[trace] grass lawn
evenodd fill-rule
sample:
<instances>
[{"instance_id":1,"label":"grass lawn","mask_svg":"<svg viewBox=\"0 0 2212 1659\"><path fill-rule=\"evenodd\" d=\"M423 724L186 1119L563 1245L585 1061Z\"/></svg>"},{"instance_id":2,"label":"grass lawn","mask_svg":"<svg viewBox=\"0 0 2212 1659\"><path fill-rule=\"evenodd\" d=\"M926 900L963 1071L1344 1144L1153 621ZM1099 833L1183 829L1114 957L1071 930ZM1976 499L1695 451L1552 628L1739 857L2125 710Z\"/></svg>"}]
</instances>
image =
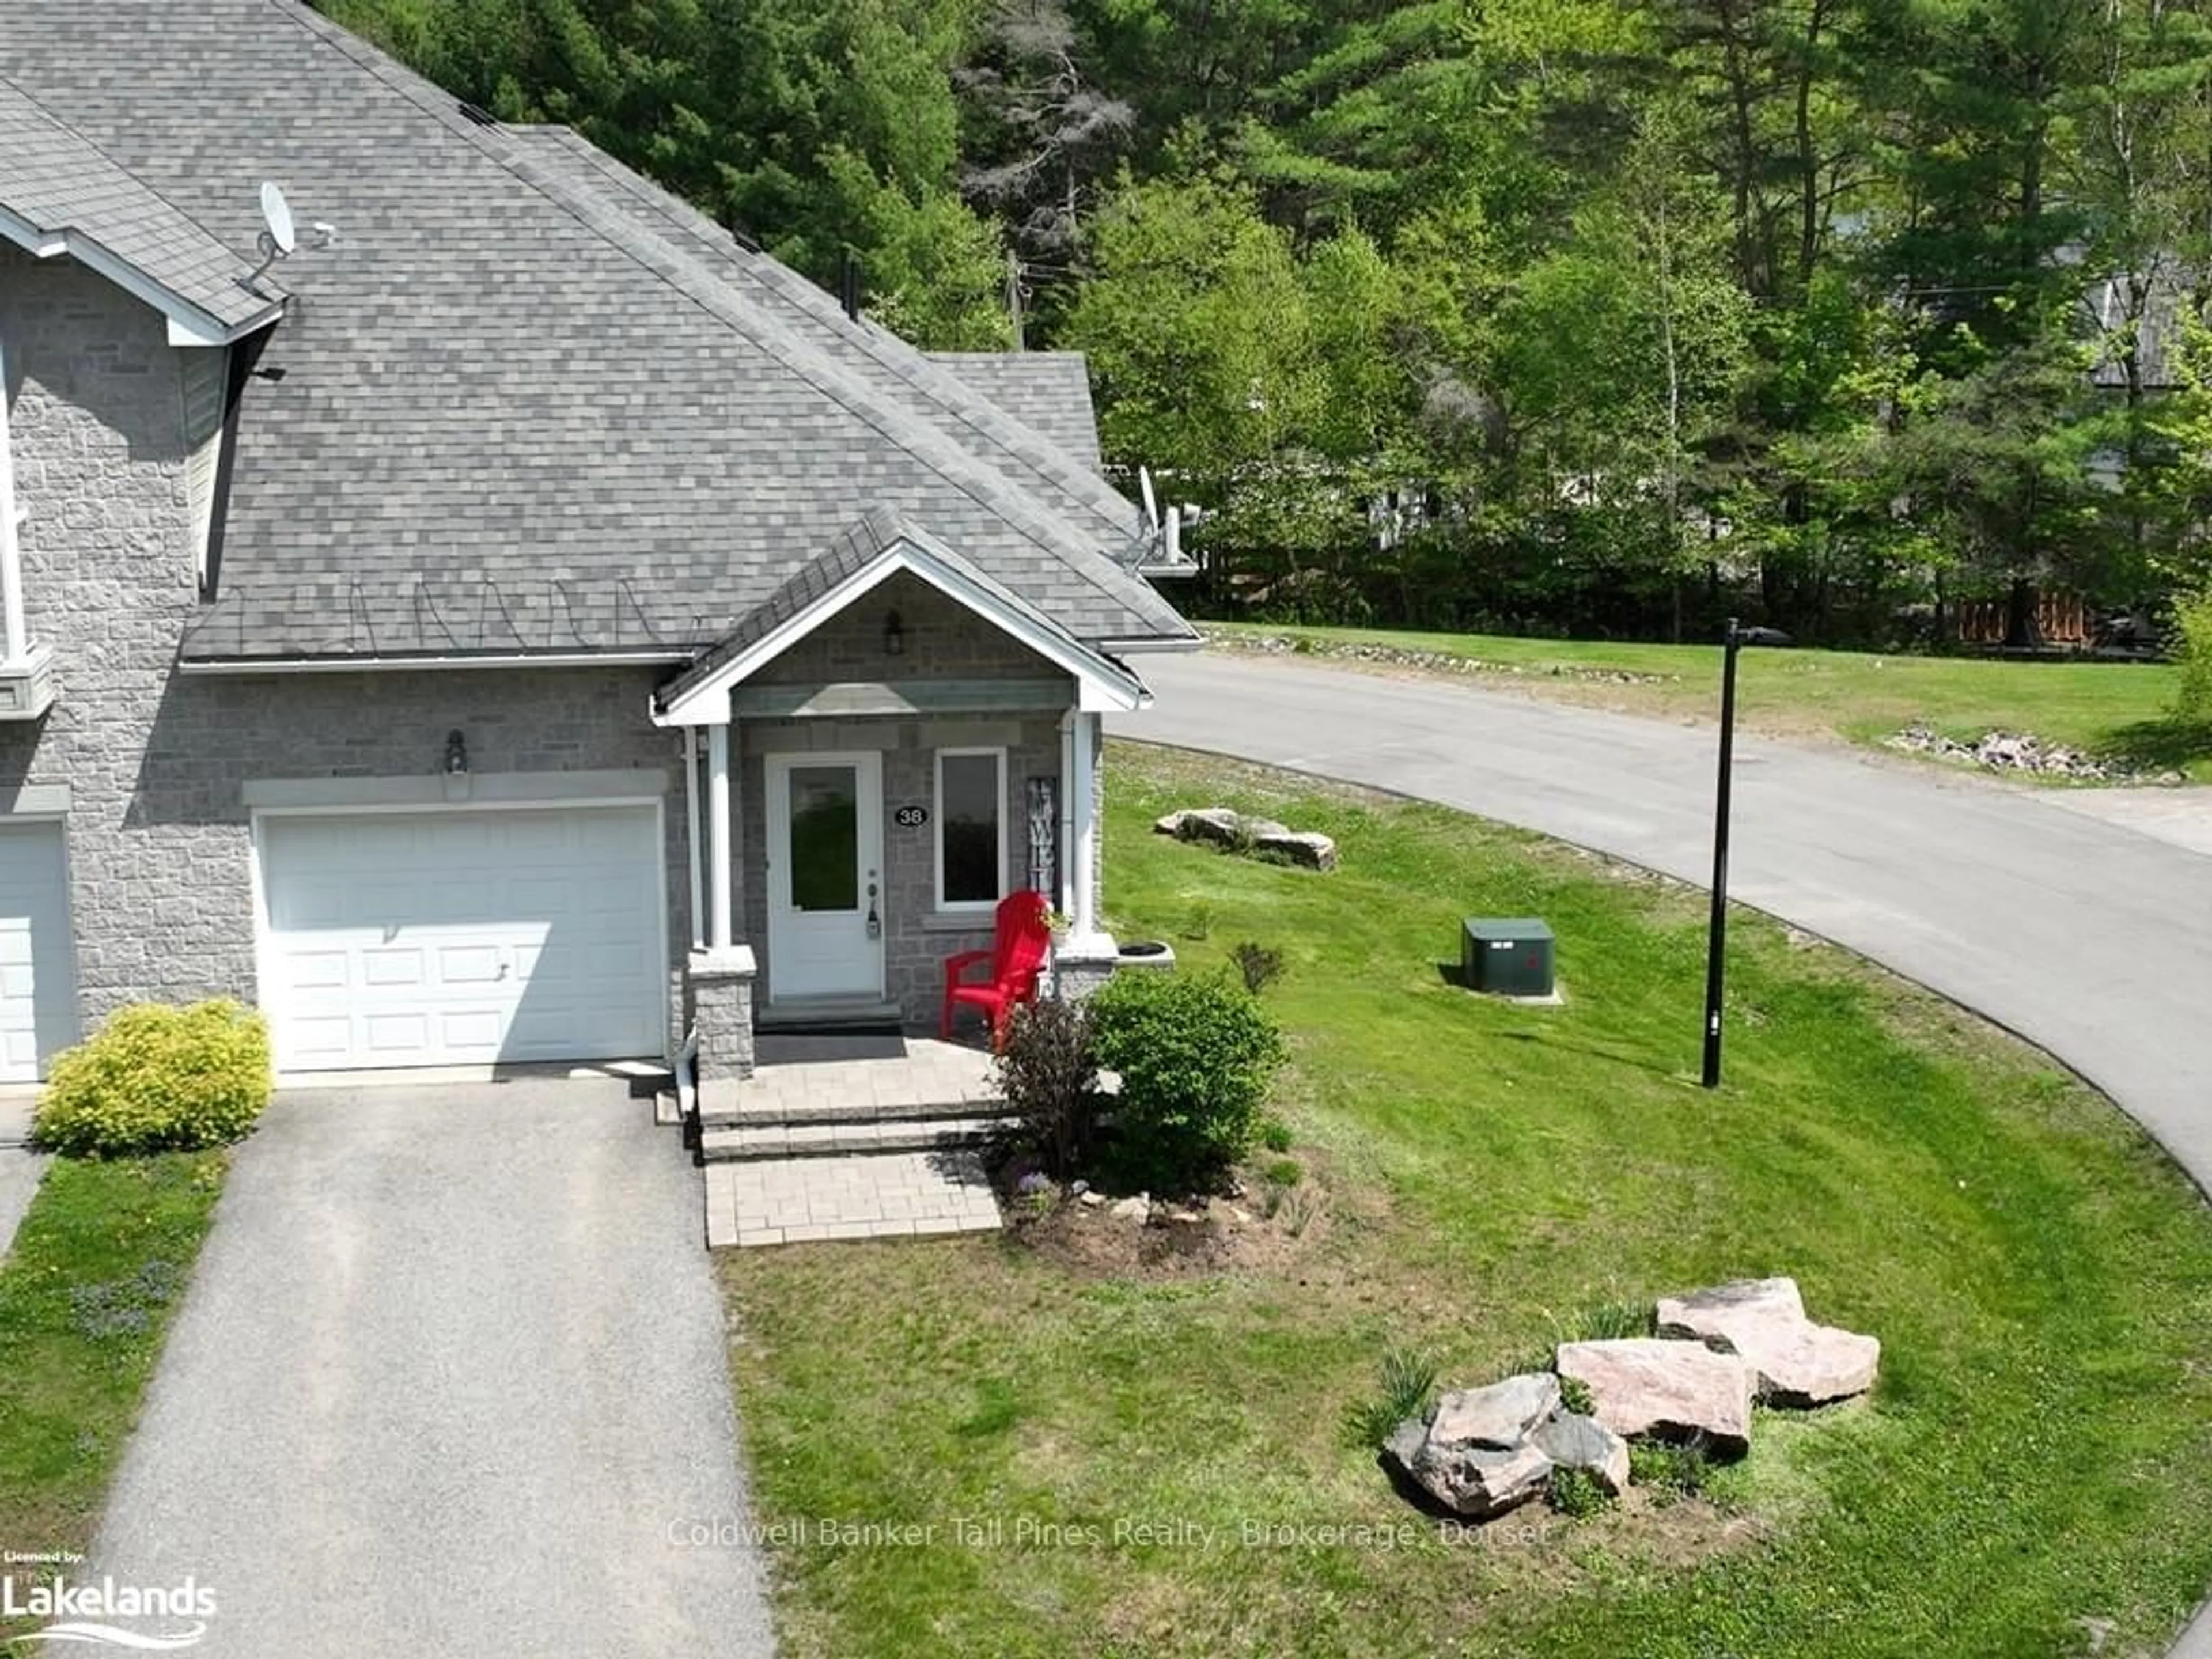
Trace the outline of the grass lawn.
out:
<instances>
[{"instance_id":1,"label":"grass lawn","mask_svg":"<svg viewBox=\"0 0 2212 1659\"><path fill-rule=\"evenodd\" d=\"M1745 650L1739 661L1739 713L1747 725L1783 736L1829 735L1871 744L1917 721L1966 741L1993 730L2028 732L2149 771L2182 770L2197 781L2212 781L2212 726L2176 721L2168 714L2179 672L2172 665L2120 662L2045 662L1889 655L1794 648ZM1722 647L1207 623L1207 632L1310 639L1318 644L1370 642L1405 650L1443 653L1495 666L1498 685L1638 713L1710 720L1717 714ZM1650 677L1628 684L1592 677L1589 670Z\"/></svg>"},{"instance_id":2,"label":"grass lawn","mask_svg":"<svg viewBox=\"0 0 2212 1659\"><path fill-rule=\"evenodd\" d=\"M1276 1260L1224 1273L1099 1275L1006 1237L726 1252L719 1263L759 1521L787 1528L772 1554L783 1650L796 1659L931 1655L2045 1655L2087 1651L2083 1619L2111 1622L2106 1653L2156 1650L2212 1575L2212 1223L2180 1174L2116 1111L2031 1051L1846 957L1748 917L1734 931L1728 1085L1695 1087L1703 935L1698 897L1447 811L1366 799L1193 757L1117 744L1109 755L1109 907L1127 937L1158 933L1201 970L1248 938L1280 947L1289 967L1268 996L1297 1056L1279 1092L1299 1159L1329 1190L1328 1211ZM1402 1504L1341 1425L1394 1341L1430 1350L1448 1387L1487 1380L1546 1346L1583 1309L1740 1275L1794 1273L1815 1316L1879 1334L1886 1350L1876 1395L1813 1416L1761 1415L1753 1453L1702 1499L1567 1522L1531 1509L1489 1534L1449 1538ZM1442 977L1462 912L1545 915L1560 934L1565 1008L1542 1011L1474 1000ZM1335 835L1346 867L1322 877L1224 856L1147 834L1157 812L1226 800ZM824 1535L823 1522L933 1529L900 1535ZM1255 1527L1398 1528L1406 1532L1246 1535Z\"/></svg>"},{"instance_id":3,"label":"grass lawn","mask_svg":"<svg viewBox=\"0 0 2212 1659\"><path fill-rule=\"evenodd\" d=\"M0 1547L25 1552L87 1550L98 1523L107 1485L135 1421L173 1310L189 1279L228 1167L227 1153L204 1152L105 1162L58 1158L51 1164L0 1270Z\"/></svg>"}]
</instances>

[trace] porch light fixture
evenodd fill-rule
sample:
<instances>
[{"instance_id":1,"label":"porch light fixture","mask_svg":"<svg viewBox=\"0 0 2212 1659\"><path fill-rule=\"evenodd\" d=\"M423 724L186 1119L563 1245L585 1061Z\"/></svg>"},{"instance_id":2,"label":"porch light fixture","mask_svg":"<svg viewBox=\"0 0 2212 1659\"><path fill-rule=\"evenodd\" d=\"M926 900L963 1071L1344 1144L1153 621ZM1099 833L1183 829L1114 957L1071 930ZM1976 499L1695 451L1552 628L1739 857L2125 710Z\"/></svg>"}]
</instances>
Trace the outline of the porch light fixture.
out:
<instances>
[{"instance_id":1,"label":"porch light fixture","mask_svg":"<svg viewBox=\"0 0 2212 1659\"><path fill-rule=\"evenodd\" d=\"M895 657L903 654L905 642L902 617L897 611L894 610L887 614L884 625L883 647L885 655Z\"/></svg>"},{"instance_id":2,"label":"porch light fixture","mask_svg":"<svg viewBox=\"0 0 2212 1659\"><path fill-rule=\"evenodd\" d=\"M465 776L470 769L463 732L457 728L449 732L445 746L443 772L449 777Z\"/></svg>"}]
</instances>

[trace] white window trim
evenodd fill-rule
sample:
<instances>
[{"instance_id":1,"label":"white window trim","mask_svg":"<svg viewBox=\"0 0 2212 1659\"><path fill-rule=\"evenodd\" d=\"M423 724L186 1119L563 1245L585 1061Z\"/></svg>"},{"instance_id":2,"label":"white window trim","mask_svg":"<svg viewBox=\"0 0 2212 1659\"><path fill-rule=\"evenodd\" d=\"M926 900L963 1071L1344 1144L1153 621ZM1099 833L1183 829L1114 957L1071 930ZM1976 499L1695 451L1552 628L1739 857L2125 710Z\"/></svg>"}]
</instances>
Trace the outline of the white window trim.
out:
<instances>
[{"instance_id":1,"label":"white window trim","mask_svg":"<svg viewBox=\"0 0 2212 1659\"><path fill-rule=\"evenodd\" d=\"M993 911L1007 892L1008 823L1009 814L1007 798L1008 750L1003 746L955 746L935 750L933 760L933 897L937 912L943 915L981 914ZM947 821L945 811L944 763L947 757L991 757L996 767L998 896L986 901L948 901L945 897L945 848L943 839Z\"/></svg>"}]
</instances>

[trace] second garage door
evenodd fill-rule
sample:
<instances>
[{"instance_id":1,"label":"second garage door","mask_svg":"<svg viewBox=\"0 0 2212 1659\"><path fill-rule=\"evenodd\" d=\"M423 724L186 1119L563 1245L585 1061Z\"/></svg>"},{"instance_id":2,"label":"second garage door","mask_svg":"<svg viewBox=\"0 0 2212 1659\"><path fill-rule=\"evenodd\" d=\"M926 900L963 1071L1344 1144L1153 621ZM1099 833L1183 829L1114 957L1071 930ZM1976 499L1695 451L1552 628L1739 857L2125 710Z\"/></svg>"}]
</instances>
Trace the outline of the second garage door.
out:
<instances>
[{"instance_id":1,"label":"second garage door","mask_svg":"<svg viewBox=\"0 0 2212 1659\"><path fill-rule=\"evenodd\" d=\"M75 1008L70 972L71 953L62 825L58 823L0 823L0 1082L27 1082L43 1076L49 1058L75 1040Z\"/></svg>"},{"instance_id":2,"label":"second garage door","mask_svg":"<svg viewBox=\"0 0 2212 1659\"><path fill-rule=\"evenodd\" d=\"M663 1049L662 864L656 811L649 806L610 806L264 817L258 829L265 919L262 989L281 1069L304 1070L659 1055Z\"/></svg>"}]
</instances>

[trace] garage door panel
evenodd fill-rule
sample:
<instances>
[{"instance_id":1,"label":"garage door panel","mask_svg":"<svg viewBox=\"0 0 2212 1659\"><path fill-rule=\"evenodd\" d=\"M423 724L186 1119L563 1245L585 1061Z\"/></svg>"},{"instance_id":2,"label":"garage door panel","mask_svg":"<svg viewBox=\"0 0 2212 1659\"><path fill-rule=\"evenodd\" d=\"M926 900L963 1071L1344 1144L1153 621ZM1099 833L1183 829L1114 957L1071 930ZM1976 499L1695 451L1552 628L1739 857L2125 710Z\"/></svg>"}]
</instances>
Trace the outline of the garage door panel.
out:
<instances>
[{"instance_id":1,"label":"garage door panel","mask_svg":"<svg viewBox=\"0 0 2212 1659\"><path fill-rule=\"evenodd\" d=\"M656 817L648 807L438 811L434 813L266 818L262 826L264 892L271 924L268 952L279 993L271 999L279 1064L291 1069L638 1055L661 1048L660 908L664 880Z\"/></svg>"},{"instance_id":2,"label":"garage door panel","mask_svg":"<svg viewBox=\"0 0 2212 1659\"><path fill-rule=\"evenodd\" d=\"M76 1040L75 1000L63 826L58 822L0 823L0 1082L31 1081L44 1074L46 1061Z\"/></svg>"}]
</instances>

